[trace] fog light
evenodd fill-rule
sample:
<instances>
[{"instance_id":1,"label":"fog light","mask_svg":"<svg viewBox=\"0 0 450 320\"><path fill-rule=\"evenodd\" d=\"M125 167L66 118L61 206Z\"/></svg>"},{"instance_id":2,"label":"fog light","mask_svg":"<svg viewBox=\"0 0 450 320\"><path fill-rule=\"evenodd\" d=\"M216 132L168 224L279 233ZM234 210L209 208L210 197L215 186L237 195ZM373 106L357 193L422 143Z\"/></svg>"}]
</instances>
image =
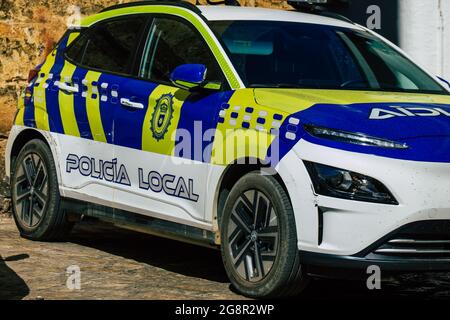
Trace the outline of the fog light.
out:
<instances>
[{"instance_id":1,"label":"fog light","mask_svg":"<svg viewBox=\"0 0 450 320\"><path fill-rule=\"evenodd\" d=\"M397 201L386 187L379 181L373 178L351 171L305 161L305 164L313 183L314 187L316 193L321 195L359 201L372 202L398 205Z\"/></svg>"}]
</instances>

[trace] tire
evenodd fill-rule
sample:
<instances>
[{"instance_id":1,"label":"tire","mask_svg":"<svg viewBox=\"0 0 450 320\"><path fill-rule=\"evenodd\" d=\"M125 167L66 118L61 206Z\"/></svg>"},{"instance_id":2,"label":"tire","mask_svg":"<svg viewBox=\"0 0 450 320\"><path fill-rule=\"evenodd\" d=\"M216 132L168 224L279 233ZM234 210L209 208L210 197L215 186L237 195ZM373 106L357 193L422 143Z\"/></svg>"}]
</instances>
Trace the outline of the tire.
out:
<instances>
[{"instance_id":1,"label":"tire","mask_svg":"<svg viewBox=\"0 0 450 320\"><path fill-rule=\"evenodd\" d=\"M307 286L309 279L301 267L297 242L296 226L292 207L286 192L274 176L266 175L261 175L258 170L245 175L234 185L225 203L221 221L222 257L226 272L234 288L240 293L248 297L261 299L294 296L298 294Z\"/></svg>"},{"instance_id":2,"label":"tire","mask_svg":"<svg viewBox=\"0 0 450 320\"><path fill-rule=\"evenodd\" d=\"M56 169L52 154L49 148L42 140L35 139L28 142L22 149L13 165L13 169L11 177L11 188L13 215L16 225L22 237L32 240L43 241L50 241L61 240L69 233L74 224L67 221L65 210L61 210L61 204Z\"/></svg>"}]
</instances>

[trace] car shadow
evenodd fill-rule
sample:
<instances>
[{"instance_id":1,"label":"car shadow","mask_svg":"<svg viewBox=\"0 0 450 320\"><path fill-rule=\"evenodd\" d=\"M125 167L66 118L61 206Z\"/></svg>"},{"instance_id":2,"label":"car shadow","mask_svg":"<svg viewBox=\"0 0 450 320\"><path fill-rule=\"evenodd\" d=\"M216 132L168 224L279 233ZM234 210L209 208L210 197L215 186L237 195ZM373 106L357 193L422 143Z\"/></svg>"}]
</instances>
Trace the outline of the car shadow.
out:
<instances>
[{"instance_id":1,"label":"car shadow","mask_svg":"<svg viewBox=\"0 0 450 320\"><path fill-rule=\"evenodd\" d=\"M186 276L199 278L221 283L230 283L223 267L220 251L197 246L127 230L97 221L88 221L80 223L76 226L69 241L81 245L97 249L115 255L130 259ZM302 294L293 298L305 300L400 300L404 299L411 300L450 299L450 273L412 273L399 275L386 275L381 284L381 290L368 290L365 280L343 280L315 279ZM230 290L235 291L230 286Z\"/></svg>"},{"instance_id":2,"label":"car shadow","mask_svg":"<svg viewBox=\"0 0 450 320\"><path fill-rule=\"evenodd\" d=\"M3 258L0 254L0 300L16 300L21 299L28 295L30 291L29 288L23 279L14 272L7 264L7 262L17 261L29 258L28 254L22 254Z\"/></svg>"},{"instance_id":3,"label":"car shadow","mask_svg":"<svg viewBox=\"0 0 450 320\"><path fill-rule=\"evenodd\" d=\"M308 300L342 300L355 301L362 300L366 301L409 300L407 301L416 300L448 300L450 297L450 273L442 272L437 273L419 273L397 274L385 275L381 283L381 288L369 290L365 280L336 280L322 279L316 280L297 298Z\"/></svg>"},{"instance_id":4,"label":"car shadow","mask_svg":"<svg viewBox=\"0 0 450 320\"><path fill-rule=\"evenodd\" d=\"M113 225L93 220L95 221L88 221L77 224L70 237L69 241L81 245L97 249L102 251L173 272L187 276L199 278L221 283L225 283L229 282L222 263L220 251L204 247L201 247L172 240L114 227Z\"/></svg>"}]
</instances>

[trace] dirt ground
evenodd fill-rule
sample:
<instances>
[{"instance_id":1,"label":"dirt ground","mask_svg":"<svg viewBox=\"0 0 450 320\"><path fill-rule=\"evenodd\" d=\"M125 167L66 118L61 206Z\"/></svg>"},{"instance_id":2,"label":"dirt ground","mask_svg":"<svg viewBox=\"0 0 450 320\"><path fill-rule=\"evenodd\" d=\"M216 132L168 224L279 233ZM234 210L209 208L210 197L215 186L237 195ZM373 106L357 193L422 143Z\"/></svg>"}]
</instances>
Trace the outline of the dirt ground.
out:
<instances>
[{"instance_id":1,"label":"dirt ground","mask_svg":"<svg viewBox=\"0 0 450 320\"><path fill-rule=\"evenodd\" d=\"M20 238L12 220L8 218L0 218L0 299L240 299L244 298L233 292L231 288L222 265L220 253L214 250L190 245L120 229L94 221L83 222L76 227L68 242L54 243L34 242ZM340 299L348 300L363 299L448 299L450 295L450 274L427 273L392 277L383 282L381 290L369 291L364 282L320 280L314 281L308 290L298 299L315 300ZM67 268L76 265L81 270L81 290L69 290L66 284L68 279Z\"/></svg>"},{"instance_id":2,"label":"dirt ground","mask_svg":"<svg viewBox=\"0 0 450 320\"><path fill-rule=\"evenodd\" d=\"M67 243L48 243L34 242L20 238L12 220L4 218L0 220L0 299L237 299L242 298L231 291L224 271L221 265L220 253L214 250L202 248L113 228L103 224L87 222L77 228ZM79 267L81 272L81 290L69 290L66 284L68 279L67 268L74 265Z\"/></svg>"}]
</instances>

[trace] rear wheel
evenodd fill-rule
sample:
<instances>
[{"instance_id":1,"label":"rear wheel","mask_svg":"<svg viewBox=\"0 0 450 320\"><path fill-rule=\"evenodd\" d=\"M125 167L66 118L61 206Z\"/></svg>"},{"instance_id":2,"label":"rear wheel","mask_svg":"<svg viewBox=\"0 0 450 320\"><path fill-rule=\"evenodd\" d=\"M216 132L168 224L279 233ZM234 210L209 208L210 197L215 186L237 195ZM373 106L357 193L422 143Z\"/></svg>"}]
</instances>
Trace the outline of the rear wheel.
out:
<instances>
[{"instance_id":1,"label":"rear wheel","mask_svg":"<svg viewBox=\"0 0 450 320\"><path fill-rule=\"evenodd\" d=\"M64 211L60 209L60 197L56 169L50 149L43 141L36 139L27 143L20 152L14 164L11 180L11 191L13 206L13 214L15 222L22 236L34 240L57 240L62 238L70 232L73 224L68 222Z\"/></svg>"},{"instance_id":2,"label":"rear wheel","mask_svg":"<svg viewBox=\"0 0 450 320\"><path fill-rule=\"evenodd\" d=\"M295 221L291 204L285 191L278 181L272 176L262 175L258 172L251 172L240 179L232 189L226 201L221 221L222 255L226 271L233 285L240 293L253 298L269 298L296 295L305 288L308 280L301 267L297 245L297 239Z\"/></svg>"}]
</instances>

